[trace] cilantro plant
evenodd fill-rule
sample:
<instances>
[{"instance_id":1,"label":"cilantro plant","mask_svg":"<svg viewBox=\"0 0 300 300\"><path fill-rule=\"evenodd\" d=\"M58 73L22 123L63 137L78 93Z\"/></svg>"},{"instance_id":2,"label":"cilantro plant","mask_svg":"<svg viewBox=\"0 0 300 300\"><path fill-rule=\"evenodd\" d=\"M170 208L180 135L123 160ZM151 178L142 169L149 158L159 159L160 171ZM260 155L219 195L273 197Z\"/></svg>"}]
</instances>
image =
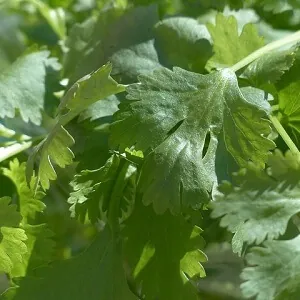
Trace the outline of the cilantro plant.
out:
<instances>
[{"instance_id":1,"label":"cilantro plant","mask_svg":"<svg viewBox=\"0 0 300 300\"><path fill-rule=\"evenodd\" d=\"M262 300L299 299L300 291L300 56L300 2L295 0L219 0L188 1L98 0L0 0L0 297L4 300L85 300L114 300L251 299Z\"/></svg>"}]
</instances>

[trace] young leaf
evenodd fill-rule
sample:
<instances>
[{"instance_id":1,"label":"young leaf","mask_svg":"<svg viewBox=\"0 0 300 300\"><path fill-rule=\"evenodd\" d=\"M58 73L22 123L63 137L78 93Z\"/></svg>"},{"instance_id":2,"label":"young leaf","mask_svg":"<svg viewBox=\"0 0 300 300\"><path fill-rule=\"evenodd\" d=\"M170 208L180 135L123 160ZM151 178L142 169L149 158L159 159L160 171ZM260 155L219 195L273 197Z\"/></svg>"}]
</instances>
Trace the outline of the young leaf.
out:
<instances>
[{"instance_id":1,"label":"young leaf","mask_svg":"<svg viewBox=\"0 0 300 300\"><path fill-rule=\"evenodd\" d=\"M41 125L42 116L41 111L44 105L44 97L46 90L45 84L46 68L46 63L49 55L49 51L32 51L34 52L24 54L10 66L2 72L0 74L0 117L2 118L6 117L13 118L15 115L15 111L18 110L23 120L26 122L30 121L37 125Z\"/></svg>"},{"instance_id":2,"label":"young leaf","mask_svg":"<svg viewBox=\"0 0 300 300\"><path fill-rule=\"evenodd\" d=\"M110 77L111 69L112 68L111 64L107 64L91 74L87 75L75 83L65 95L60 104L59 109L59 114L57 119L57 123L47 137L37 146L35 148L33 153L29 159L27 166L27 181L29 181L33 173L33 168L34 162L38 154L41 156L38 171L38 179L45 190L49 188L50 184L50 180L55 180L57 176L53 166L53 163L63 168L71 163L74 155L70 149L70 147L75 143L72 137L63 126L67 124L71 120L78 115L90 105L111 95L124 91L124 86L119 84Z\"/></svg>"},{"instance_id":3,"label":"young leaf","mask_svg":"<svg viewBox=\"0 0 300 300\"><path fill-rule=\"evenodd\" d=\"M46 208L45 204L40 200L43 198L44 194L40 191L35 192L33 189L35 184L35 178L32 178L29 188L27 184L25 175L26 163L19 164L19 160L15 159L9 162L9 168L3 168L3 174L9 178L15 184L19 197L19 201L20 213L23 218L22 222L26 223L28 219L33 221L37 212L41 212Z\"/></svg>"},{"instance_id":4,"label":"young leaf","mask_svg":"<svg viewBox=\"0 0 300 300\"><path fill-rule=\"evenodd\" d=\"M152 207L146 207L139 201L137 200L133 213L125 223L123 234L125 240L124 249L124 256L132 271L133 279L141 286L142 294L147 299L197 299L196 295L196 291L189 282L189 278L196 277L205 277L205 272L201 263L206 261L206 256L202 251L204 245L204 241L200 234L201 229L189 223L181 216L174 216L167 212L163 215L158 215L154 212Z\"/></svg>"},{"instance_id":5,"label":"young leaf","mask_svg":"<svg viewBox=\"0 0 300 300\"><path fill-rule=\"evenodd\" d=\"M251 266L244 268L242 275L242 279L246 281L240 286L245 297L248 298L256 297L256 300L290 299L295 300L299 298L300 270L300 235L299 235L292 240L280 241L267 241L264 243L264 247L254 247L246 257L247 263ZM284 293L284 297L280 296Z\"/></svg>"},{"instance_id":6,"label":"young leaf","mask_svg":"<svg viewBox=\"0 0 300 300\"><path fill-rule=\"evenodd\" d=\"M0 198L0 234L1 238L0 243L0 272L4 272L8 274L12 277L18 274L18 270L16 273L16 266L23 262L24 257L27 252L27 248L25 242L28 239L23 229L19 228L19 224L21 220L21 216L19 212L17 212L17 206L10 204L11 199L7 197L2 197L4 198Z\"/></svg>"},{"instance_id":7,"label":"young leaf","mask_svg":"<svg viewBox=\"0 0 300 300\"><path fill-rule=\"evenodd\" d=\"M143 194L143 200L146 205L153 202L155 211L161 213L170 208L172 212L178 213L181 209L189 206L197 207L209 200L209 195L215 182L215 162L219 135L224 134L226 148L240 165L245 165L250 160L263 167L269 151L275 144L265 137L270 133L269 122L263 118L264 114L261 106L254 103L250 103L245 99L238 86L236 76L231 70L227 69L207 75L192 73L179 68L172 70L160 69L149 75L140 75L141 83L128 86L128 94L129 103L120 106L121 110L116 113L115 123L111 124L111 142L113 146L123 149L128 146L134 145L136 149L142 150L146 155L139 183L140 190Z\"/></svg>"},{"instance_id":8,"label":"young leaf","mask_svg":"<svg viewBox=\"0 0 300 300\"><path fill-rule=\"evenodd\" d=\"M241 34L239 35L237 22L234 16L225 17L225 16L219 13L216 17L216 24L207 24L208 31L209 31L212 37L213 43L213 49L215 53L213 57L209 61L207 67L209 69L219 68L233 65L253 52L258 49L264 46L263 38L259 36L255 27L253 24L246 24L243 29Z\"/></svg>"},{"instance_id":9,"label":"young leaf","mask_svg":"<svg viewBox=\"0 0 300 300\"><path fill-rule=\"evenodd\" d=\"M132 300L137 299L130 291L126 281L122 264L120 247L113 238L109 228L107 226L94 240L88 249L76 257L62 261L58 261L47 267L36 269L35 277L26 277L19 282L20 287L17 289L13 288L7 292L6 299L23 300L41 299L48 300L65 299L80 300L84 299L95 300ZM70 276L70 274L76 274L76 276Z\"/></svg>"}]
</instances>

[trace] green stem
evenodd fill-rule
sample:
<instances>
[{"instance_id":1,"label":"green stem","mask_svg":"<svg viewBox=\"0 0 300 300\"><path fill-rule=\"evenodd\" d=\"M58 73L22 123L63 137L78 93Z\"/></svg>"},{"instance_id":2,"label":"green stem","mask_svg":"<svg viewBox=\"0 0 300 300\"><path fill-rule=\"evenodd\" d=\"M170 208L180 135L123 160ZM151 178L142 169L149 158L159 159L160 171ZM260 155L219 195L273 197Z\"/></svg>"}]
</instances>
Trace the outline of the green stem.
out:
<instances>
[{"instance_id":1,"label":"green stem","mask_svg":"<svg viewBox=\"0 0 300 300\"><path fill-rule=\"evenodd\" d=\"M272 42L261 48L253 52L249 55L231 67L231 69L235 72L236 72L254 61L264 55L270 52L271 51L278 49L286 45L298 42L300 41L300 31L296 32L276 41Z\"/></svg>"},{"instance_id":2,"label":"green stem","mask_svg":"<svg viewBox=\"0 0 300 300\"><path fill-rule=\"evenodd\" d=\"M297 147L292 140L279 121L276 116L274 116L270 115L269 118L273 124L278 133L282 138L293 154L300 156L300 153Z\"/></svg>"},{"instance_id":3,"label":"green stem","mask_svg":"<svg viewBox=\"0 0 300 300\"><path fill-rule=\"evenodd\" d=\"M32 142L30 141L27 142L17 143L11 145L7 147L0 147L0 162L1 162L23 151L31 147L32 146Z\"/></svg>"}]
</instances>

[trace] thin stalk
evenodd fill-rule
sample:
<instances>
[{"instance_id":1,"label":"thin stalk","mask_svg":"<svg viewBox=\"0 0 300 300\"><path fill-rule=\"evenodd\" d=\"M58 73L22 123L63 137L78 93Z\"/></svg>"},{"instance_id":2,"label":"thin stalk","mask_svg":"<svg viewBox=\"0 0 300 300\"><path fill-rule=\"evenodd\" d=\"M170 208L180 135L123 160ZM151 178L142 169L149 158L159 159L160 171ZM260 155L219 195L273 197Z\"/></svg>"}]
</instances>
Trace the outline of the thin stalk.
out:
<instances>
[{"instance_id":1,"label":"thin stalk","mask_svg":"<svg viewBox=\"0 0 300 300\"><path fill-rule=\"evenodd\" d=\"M23 151L31 147L33 142L29 141L27 142L16 143L4 148L5 147L0 147L0 162L1 162Z\"/></svg>"},{"instance_id":2,"label":"thin stalk","mask_svg":"<svg viewBox=\"0 0 300 300\"><path fill-rule=\"evenodd\" d=\"M269 118L273 124L278 133L282 138L293 154L300 156L300 154L299 150L292 140L279 121L276 116L274 116L270 115Z\"/></svg>"},{"instance_id":3,"label":"thin stalk","mask_svg":"<svg viewBox=\"0 0 300 300\"><path fill-rule=\"evenodd\" d=\"M236 72L254 61L269 52L280 48L289 44L295 43L300 41L300 31L296 32L276 41L272 42L261 48L253 52L249 55L231 67L231 69L235 72Z\"/></svg>"}]
</instances>

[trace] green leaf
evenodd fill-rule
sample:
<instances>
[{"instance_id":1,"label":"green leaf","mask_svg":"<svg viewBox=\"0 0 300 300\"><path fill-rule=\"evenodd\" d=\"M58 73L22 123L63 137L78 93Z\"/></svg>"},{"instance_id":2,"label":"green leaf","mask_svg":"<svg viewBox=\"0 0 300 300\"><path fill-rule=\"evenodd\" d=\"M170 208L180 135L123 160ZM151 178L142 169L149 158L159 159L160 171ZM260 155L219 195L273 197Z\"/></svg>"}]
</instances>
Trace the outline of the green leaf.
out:
<instances>
[{"instance_id":1,"label":"green leaf","mask_svg":"<svg viewBox=\"0 0 300 300\"><path fill-rule=\"evenodd\" d=\"M298 186L294 188L282 190L282 185L275 189L266 190L260 194L257 190L252 191L236 188L228 195L219 198L216 202L212 203L213 209L212 217L222 217L220 224L222 227L226 227L231 231L235 232L239 224L238 234L242 241L250 244L255 243L259 244L265 239L275 239L285 233L288 222L293 215L300 211L300 190Z\"/></svg>"},{"instance_id":2,"label":"green leaf","mask_svg":"<svg viewBox=\"0 0 300 300\"><path fill-rule=\"evenodd\" d=\"M133 278L141 287L142 295L145 295L145 299L197 299L196 295L196 291L189 281L189 278L199 277L205 277L205 272L201 263L206 261L206 256L202 251L204 244L204 240L200 235L201 229L188 222L181 216L174 216L167 212L162 215L158 215L153 211L152 207L146 207L139 201L137 200L133 213L124 225L123 235L125 240L124 249L124 256L132 271Z\"/></svg>"},{"instance_id":3,"label":"green leaf","mask_svg":"<svg viewBox=\"0 0 300 300\"><path fill-rule=\"evenodd\" d=\"M300 163L299 158L289 151L284 155L277 149L269 158L268 163L269 167L266 172L258 169L257 167L249 165L247 169L243 169L236 174L233 182L237 182L237 186L233 186L229 183L225 183L218 188L222 194L216 197L215 201L211 203L213 209L212 216L214 218L221 217L220 225L227 228L235 234L232 241L234 252L241 254L243 244L261 243L266 239L275 239L284 234L286 231L289 220L300 210L300 196L299 177Z\"/></svg>"},{"instance_id":4,"label":"green leaf","mask_svg":"<svg viewBox=\"0 0 300 300\"><path fill-rule=\"evenodd\" d=\"M246 281L240 286L245 297L248 298L256 297L256 300L289 299L294 300L298 299L299 294L294 292L299 291L300 277L300 236L293 238L295 239L284 241L267 241L264 243L264 247L254 247L246 257L247 263L251 266L244 268L242 275L242 279ZM281 297L282 293L286 296Z\"/></svg>"},{"instance_id":5,"label":"green leaf","mask_svg":"<svg viewBox=\"0 0 300 300\"><path fill-rule=\"evenodd\" d=\"M83 222L85 218L87 211L89 218L93 223L102 218L102 214L106 211L109 211L111 202L115 200L116 202L118 213L118 217L123 221L130 215L134 203L137 171L137 167L120 156L116 154L110 157L104 166L98 169L92 170L84 170L79 173L71 183L74 191L70 193L68 201L71 205L70 210L73 216L79 217Z\"/></svg>"},{"instance_id":6,"label":"green leaf","mask_svg":"<svg viewBox=\"0 0 300 300\"><path fill-rule=\"evenodd\" d=\"M55 180L57 176L53 166L55 164L63 168L71 163L74 156L70 148L74 143L74 139L72 137L63 126L83 111L90 105L111 95L124 91L124 86L120 85L110 77L111 68L111 64L107 64L102 67L93 73L87 75L75 83L65 95L62 100L59 107L59 114L57 118L57 123L47 137L37 146L35 148L33 153L29 159L27 166L27 181L29 181L33 173L33 164L38 154L41 155L38 171L38 179L45 190L49 188L50 184L50 180Z\"/></svg>"},{"instance_id":7,"label":"green leaf","mask_svg":"<svg viewBox=\"0 0 300 300\"><path fill-rule=\"evenodd\" d=\"M48 51L36 51L29 53L27 53L22 56L10 66L0 73L0 118L8 117L11 118L15 117L15 111L18 111L25 122L30 121L40 126L42 118L41 110L43 109L45 92L46 92L45 82L46 70L46 64L49 53Z\"/></svg>"},{"instance_id":8,"label":"green leaf","mask_svg":"<svg viewBox=\"0 0 300 300\"><path fill-rule=\"evenodd\" d=\"M91 246L79 255L71 259L56 262L51 265L52 266L36 269L35 277L26 277L19 282L20 288L8 290L6 299L23 300L42 299L46 300L65 299L80 300L84 299L95 300L132 300L137 298L130 291L126 281L122 264L120 245L114 240L108 226L96 238L92 243ZM70 274L76 274L76 276L70 276Z\"/></svg>"},{"instance_id":9,"label":"green leaf","mask_svg":"<svg viewBox=\"0 0 300 300\"><path fill-rule=\"evenodd\" d=\"M26 167L26 163L19 164L19 160L15 159L9 162L9 169L7 168L3 169L3 174L9 178L15 184L19 198L19 202L20 212L23 218L22 222L26 223L28 219L34 220L37 212L41 212L46 208L45 204L41 200L44 195L41 191L34 191L33 189L35 185L35 178L32 178L29 188L26 181L25 171Z\"/></svg>"},{"instance_id":10,"label":"green leaf","mask_svg":"<svg viewBox=\"0 0 300 300\"><path fill-rule=\"evenodd\" d=\"M20 26L21 20L18 16L9 14L2 11L0 13L0 66L1 70L9 66L24 50L24 39L20 33Z\"/></svg>"},{"instance_id":11,"label":"green leaf","mask_svg":"<svg viewBox=\"0 0 300 300\"><path fill-rule=\"evenodd\" d=\"M279 117L281 123L291 131L294 136L299 142L300 124L300 109L297 96L300 91L300 78L298 70L300 65L300 50L296 54L296 60L293 66L289 71L285 73L281 81L277 85L278 93Z\"/></svg>"},{"instance_id":12,"label":"green leaf","mask_svg":"<svg viewBox=\"0 0 300 300\"><path fill-rule=\"evenodd\" d=\"M209 61L207 67L210 70L215 68L219 69L227 66L231 66L238 62L256 50L264 46L263 38L258 35L256 28L253 24L246 24L243 29L240 35L238 29L238 25L236 20L234 16L225 17L225 16L219 13L216 17L216 24L207 24L208 31L210 32L213 42L213 49L215 53L213 57Z\"/></svg>"},{"instance_id":13,"label":"green leaf","mask_svg":"<svg viewBox=\"0 0 300 300\"><path fill-rule=\"evenodd\" d=\"M183 17L172 17L159 22L155 26L155 36L156 46L159 50L160 55L160 59L164 61L164 65L170 67L177 66L194 72L203 73L206 64L208 60L212 55L212 48L210 42L211 38L205 25L199 24L195 19Z\"/></svg>"},{"instance_id":14,"label":"green leaf","mask_svg":"<svg viewBox=\"0 0 300 300\"><path fill-rule=\"evenodd\" d=\"M189 206L198 207L209 200L209 195L215 182L215 168L216 152L220 135L224 136L226 148L240 165L245 165L250 160L263 167L270 149L274 147L273 142L266 138L270 131L269 122L263 118L265 114L256 103L249 103L244 97L238 87L236 76L231 70L227 69L207 75L192 73L176 67L173 71L166 69L160 69L149 75L140 76L141 83L129 86L128 91L129 103L122 105L120 111L116 113L115 123L111 125L111 144L122 149L132 145L141 150L145 153L145 162L142 169L138 187L143 194L143 203L148 204L153 202L155 211L161 213L170 208L172 212L178 213L181 209Z\"/></svg>"},{"instance_id":15,"label":"green leaf","mask_svg":"<svg viewBox=\"0 0 300 300\"><path fill-rule=\"evenodd\" d=\"M260 88L265 88L269 85L278 81L285 72L290 69L293 64L295 60L295 48L290 48L292 49L281 51L276 51L266 54L249 65L246 68L241 75L241 77L247 79L251 85Z\"/></svg>"},{"instance_id":16,"label":"green leaf","mask_svg":"<svg viewBox=\"0 0 300 300\"><path fill-rule=\"evenodd\" d=\"M12 277L19 274L15 267L22 263L25 256L27 252L27 248L25 242L27 239L24 229L18 228L21 220L21 216L19 212L17 212L17 206L10 204L11 199L7 197L2 197L4 198L0 198L0 262L0 272L4 272L8 274Z\"/></svg>"},{"instance_id":17,"label":"green leaf","mask_svg":"<svg viewBox=\"0 0 300 300\"><path fill-rule=\"evenodd\" d=\"M71 47L71 51L66 56L66 61L68 64L68 72L71 76L71 83L88 73L98 68L109 60L113 65L112 75L117 77L118 81L123 83L136 81L136 76L141 73L149 72L160 66L158 55L154 45L153 34L154 25L159 21L156 5L148 6L136 7L125 11L121 9L113 9L103 10L99 15L97 21L93 20L87 21L80 25L75 25L71 35L68 40L67 45Z\"/></svg>"},{"instance_id":18,"label":"green leaf","mask_svg":"<svg viewBox=\"0 0 300 300\"><path fill-rule=\"evenodd\" d=\"M54 249L55 243L53 239L53 232L49 229L47 224L31 225L27 224L22 227L25 231L27 236L27 240L25 241L28 251L25 257L25 262L23 266L24 273L22 275L34 274L34 270L39 267L43 266L48 263L53 259Z\"/></svg>"}]
</instances>

